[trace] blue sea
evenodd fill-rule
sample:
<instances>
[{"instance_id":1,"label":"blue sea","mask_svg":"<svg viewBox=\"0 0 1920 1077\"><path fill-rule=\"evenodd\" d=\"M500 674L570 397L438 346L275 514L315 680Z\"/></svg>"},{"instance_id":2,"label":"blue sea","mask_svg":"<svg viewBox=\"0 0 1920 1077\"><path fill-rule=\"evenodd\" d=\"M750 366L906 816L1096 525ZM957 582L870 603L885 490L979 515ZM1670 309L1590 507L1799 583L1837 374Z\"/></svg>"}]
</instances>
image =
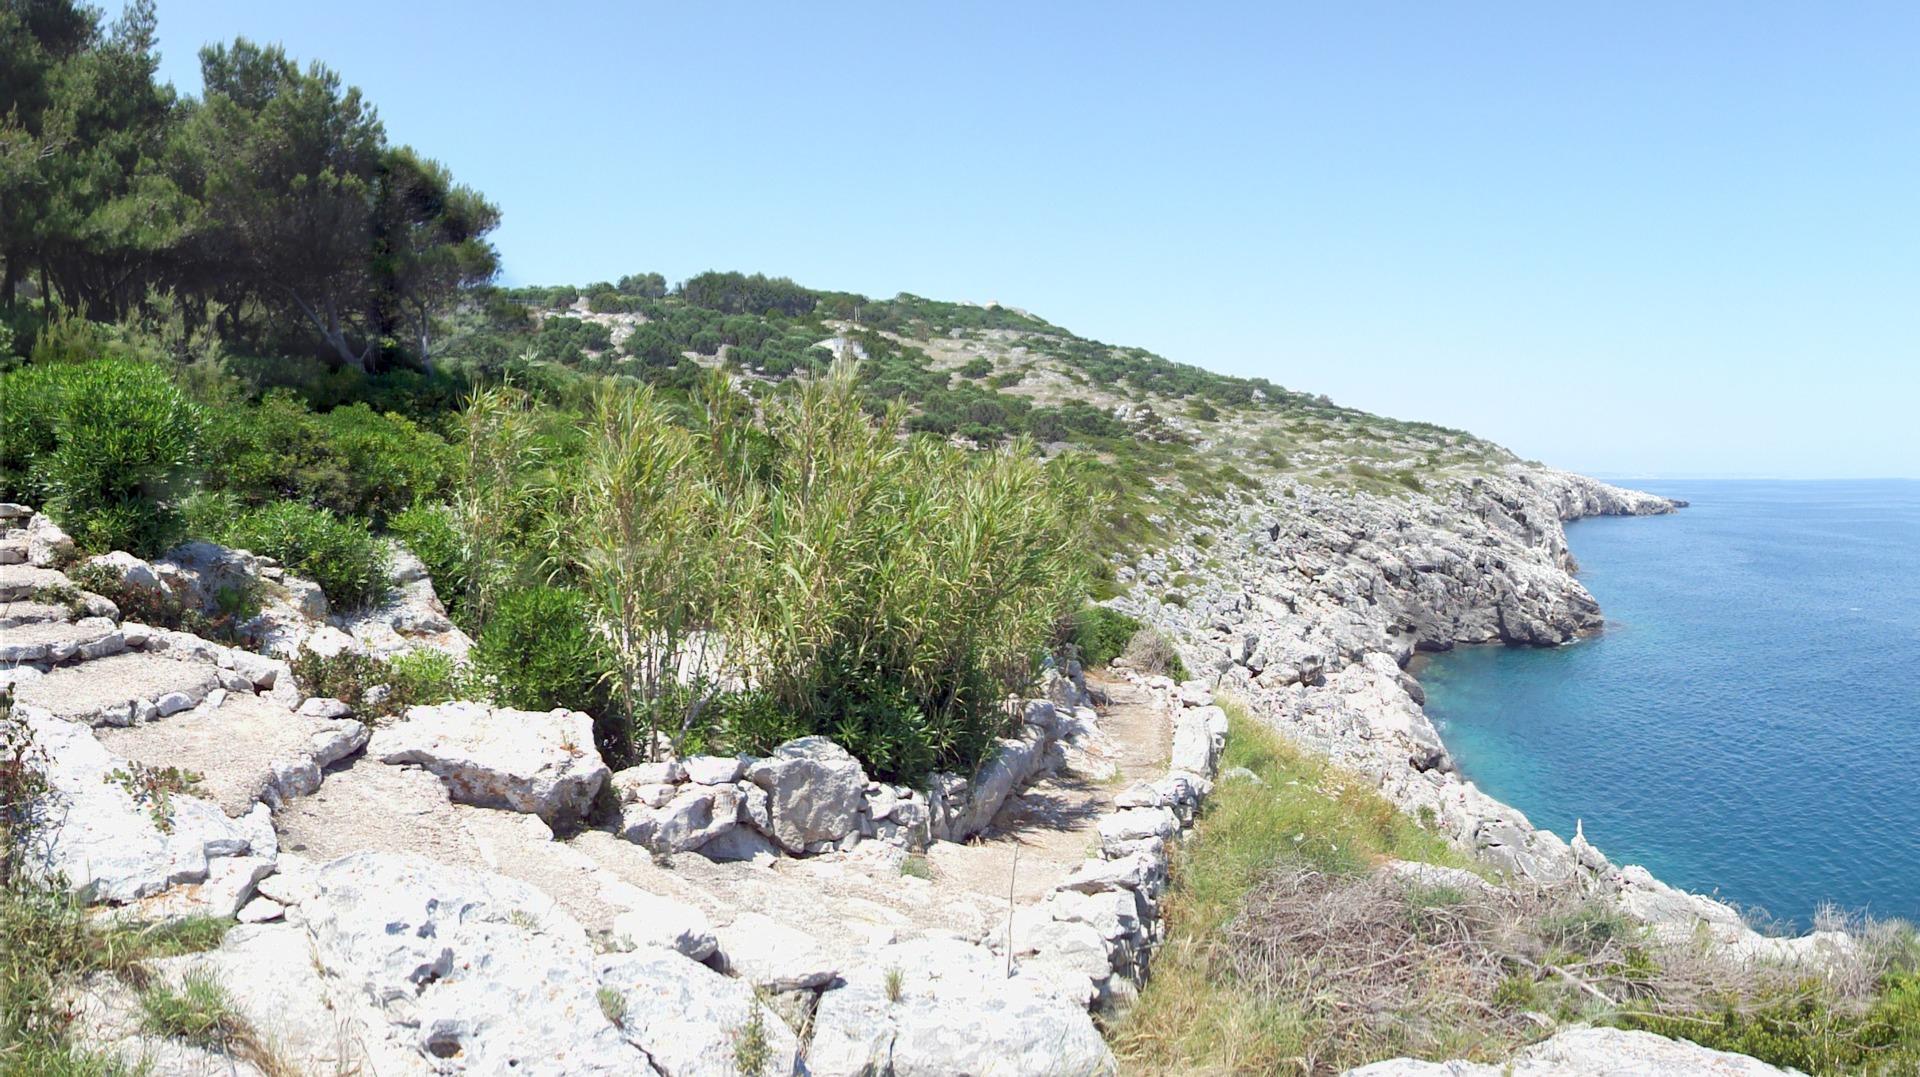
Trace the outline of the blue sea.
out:
<instances>
[{"instance_id":1,"label":"blue sea","mask_svg":"<svg viewBox=\"0 0 1920 1077\"><path fill-rule=\"evenodd\" d=\"M1420 672L1431 714L1466 777L1566 838L1582 818L1587 836L1616 863L1642 863L1666 881L1804 926L1821 903L1920 920L1920 487L1917 482L1673 481L1632 484L1693 503L1671 517L1590 519L1567 526L1584 582L1608 616L1604 634L1557 649L1466 647L1434 658Z\"/></svg>"}]
</instances>

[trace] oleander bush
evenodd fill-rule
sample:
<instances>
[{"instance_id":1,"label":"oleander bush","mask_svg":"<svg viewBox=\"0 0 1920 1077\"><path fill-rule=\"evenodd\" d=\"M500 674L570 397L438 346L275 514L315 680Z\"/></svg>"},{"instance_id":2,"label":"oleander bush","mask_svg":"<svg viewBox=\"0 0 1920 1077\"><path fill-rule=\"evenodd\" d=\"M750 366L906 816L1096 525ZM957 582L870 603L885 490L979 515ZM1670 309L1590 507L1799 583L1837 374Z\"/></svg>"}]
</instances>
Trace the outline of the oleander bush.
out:
<instances>
[{"instance_id":1,"label":"oleander bush","mask_svg":"<svg viewBox=\"0 0 1920 1077\"><path fill-rule=\"evenodd\" d=\"M0 396L7 408L0 443L0 475L9 495L39 501L84 549L124 549L141 556L155 556L181 535L179 505L198 459L203 416L161 367L135 360L104 358L81 361L37 364L0 377Z\"/></svg>"},{"instance_id":2,"label":"oleander bush","mask_svg":"<svg viewBox=\"0 0 1920 1077\"><path fill-rule=\"evenodd\" d=\"M530 710L566 709L583 711L599 718L607 714L611 662L609 647L596 628L598 618L587 596L574 588L539 585L509 592L495 606L469 657L474 671L495 703ZM618 744L618 730L601 730L601 740Z\"/></svg>"},{"instance_id":3,"label":"oleander bush","mask_svg":"<svg viewBox=\"0 0 1920 1077\"><path fill-rule=\"evenodd\" d=\"M1070 627L1069 640L1076 650L1080 661L1088 668L1101 668L1125 652L1130 641L1143 628L1140 621L1124 613L1104 606L1088 605L1074 614Z\"/></svg>"},{"instance_id":4,"label":"oleander bush","mask_svg":"<svg viewBox=\"0 0 1920 1077\"><path fill-rule=\"evenodd\" d=\"M313 580L324 590L331 605L341 609L373 604L387 592L390 555L386 544L362 521L298 502L287 501L264 505L244 513L213 537L224 543L278 559L289 573Z\"/></svg>"},{"instance_id":5,"label":"oleander bush","mask_svg":"<svg viewBox=\"0 0 1920 1077\"><path fill-rule=\"evenodd\" d=\"M380 414L361 402L314 414L291 390L274 390L253 407L235 401L213 411L206 438L205 469L207 486L233 493L245 504L256 505L282 500L297 500L344 515L364 517L380 525L418 501L443 496L451 480L458 452L443 438L400 414Z\"/></svg>"}]
</instances>

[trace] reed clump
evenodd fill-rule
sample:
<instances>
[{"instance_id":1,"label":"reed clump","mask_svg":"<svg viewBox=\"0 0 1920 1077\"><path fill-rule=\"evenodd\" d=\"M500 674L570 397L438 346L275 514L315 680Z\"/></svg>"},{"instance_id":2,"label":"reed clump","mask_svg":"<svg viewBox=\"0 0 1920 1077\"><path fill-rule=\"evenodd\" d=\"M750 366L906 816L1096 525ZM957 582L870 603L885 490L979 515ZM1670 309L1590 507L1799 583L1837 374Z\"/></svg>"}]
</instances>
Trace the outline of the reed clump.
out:
<instances>
[{"instance_id":1,"label":"reed clump","mask_svg":"<svg viewBox=\"0 0 1920 1077\"><path fill-rule=\"evenodd\" d=\"M566 428L556 428L527 394L505 387L476 395L466 416L468 474L452 514L466 540L463 577L482 582L462 606L485 614L507 591L533 582L576 590L606 643L601 747L620 760L701 749L762 750L794 735L824 734L842 743L878 775L913 780L934 769L968 769L984 755L1011 720L1004 699L1034 679L1062 622L1085 596L1087 556L1075 520L1089 505L1084 488L1023 444L977 452L928 436L903 436L904 411L874 408L860 394L855 366L843 363L821 378L792 382L770 400L754 400L717 371L680 402L630 382L603 385Z\"/></svg>"}]
</instances>

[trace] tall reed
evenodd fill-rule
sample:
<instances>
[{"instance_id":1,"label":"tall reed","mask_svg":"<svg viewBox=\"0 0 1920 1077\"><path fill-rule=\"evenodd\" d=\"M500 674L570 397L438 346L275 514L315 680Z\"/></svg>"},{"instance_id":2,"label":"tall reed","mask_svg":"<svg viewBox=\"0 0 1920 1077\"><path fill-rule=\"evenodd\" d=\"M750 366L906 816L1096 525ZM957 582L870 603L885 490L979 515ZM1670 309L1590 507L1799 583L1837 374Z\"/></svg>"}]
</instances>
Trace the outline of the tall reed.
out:
<instances>
[{"instance_id":1,"label":"tall reed","mask_svg":"<svg viewBox=\"0 0 1920 1077\"><path fill-rule=\"evenodd\" d=\"M473 481L555 484L544 494L469 491L462 519L536 501L546 505L541 538L552 574L586 591L615 658L611 678L618 730L630 754L645 757L727 737L722 696L749 690L784 716L778 731L834 735L880 774L915 778L936 767L970 768L1007 725L1003 698L1032 678L1056 625L1084 594L1083 552L1073 521L1085 491L1022 445L978 453L929 438L902 438L903 413L868 414L851 364L844 364L761 407L717 372L678 407L646 387L609 382L580 421L578 450L550 470L525 464L537 447L512 414L515 402L477 397L468 435L494 444L469 446ZM483 527L474 545L491 543Z\"/></svg>"}]
</instances>

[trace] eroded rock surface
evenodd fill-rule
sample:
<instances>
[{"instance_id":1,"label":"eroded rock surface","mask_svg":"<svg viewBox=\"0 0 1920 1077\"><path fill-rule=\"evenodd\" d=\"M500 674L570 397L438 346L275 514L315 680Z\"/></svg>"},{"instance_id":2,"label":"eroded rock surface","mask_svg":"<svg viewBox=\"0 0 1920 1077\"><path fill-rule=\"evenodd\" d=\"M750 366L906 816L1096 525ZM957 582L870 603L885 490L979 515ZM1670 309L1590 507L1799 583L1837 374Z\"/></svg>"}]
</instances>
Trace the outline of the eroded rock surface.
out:
<instances>
[{"instance_id":1,"label":"eroded rock surface","mask_svg":"<svg viewBox=\"0 0 1920 1077\"><path fill-rule=\"evenodd\" d=\"M403 719L375 732L368 747L370 754L388 764L414 763L442 778L456 801L534 814L553 826L573 825L583 818L610 773L594 746L591 716L571 711L534 712L491 707L481 703L459 702L410 708Z\"/></svg>"}]
</instances>

